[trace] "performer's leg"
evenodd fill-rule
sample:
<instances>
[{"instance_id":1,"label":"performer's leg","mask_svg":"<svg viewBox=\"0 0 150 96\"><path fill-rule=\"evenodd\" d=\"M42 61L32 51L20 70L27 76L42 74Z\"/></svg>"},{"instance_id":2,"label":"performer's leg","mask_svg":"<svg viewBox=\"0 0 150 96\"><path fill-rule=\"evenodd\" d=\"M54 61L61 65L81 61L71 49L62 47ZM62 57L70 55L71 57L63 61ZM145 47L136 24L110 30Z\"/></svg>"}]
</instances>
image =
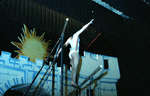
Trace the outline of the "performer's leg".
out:
<instances>
[{"instance_id":1,"label":"performer's leg","mask_svg":"<svg viewBox=\"0 0 150 96\"><path fill-rule=\"evenodd\" d=\"M79 56L78 52L74 52L72 55L73 59L72 70L72 83L75 85L77 85L76 79L77 75L77 71L79 60Z\"/></svg>"},{"instance_id":2,"label":"performer's leg","mask_svg":"<svg viewBox=\"0 0 150 96\"><path fill-rule=\"evenodd\" d=\"M73 86L75 82L74 79L74 75L75 69L74 64L74 60L73 55L71 60L70 58L70 63L72 66L72 70L71 77Z\"/></svg>"}]
</instances>

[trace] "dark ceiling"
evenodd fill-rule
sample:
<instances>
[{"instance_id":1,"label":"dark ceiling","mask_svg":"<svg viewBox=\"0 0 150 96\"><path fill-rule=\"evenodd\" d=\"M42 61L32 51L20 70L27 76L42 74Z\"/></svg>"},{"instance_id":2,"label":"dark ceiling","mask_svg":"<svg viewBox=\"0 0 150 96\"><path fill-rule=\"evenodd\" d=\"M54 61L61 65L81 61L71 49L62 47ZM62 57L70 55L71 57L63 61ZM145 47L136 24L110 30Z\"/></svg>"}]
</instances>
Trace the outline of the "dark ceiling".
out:
<instances>
[{"instance_id":1,"label":"dark ceiling","mask_svg":"<svg viewBox=\"0 0 150 96\"><path fill-rule=\"evenodd\" d=\"M149 88L147 84L150 79L147 77L149 76L148 72L149 68L148 66L149 62L150 46L150 42L149 38L150 34L150 15L148 14L150 11L150 5L143 2L143 0L104 0L115 8L116 8L123 12L134 19L126 19L116 14L97 4L90 0L0 0L0 21L1 35L0 41L1 45L0 46L0 50L8 51L13 53L14 48L10 43L10 41L17 41L17 36L20 36L22 24L27 24L29 28L33 28L33 27L37 28L39 36L44 30L46 33L46 40L52 40L51 48L59 37L61 33L65 18L69 16L70 20L67 31L65 35L65 39L75 32L88 22L93 18L95 18L94 24L88 29L80 36L81 40L81 46L82 50L90 51L90 52L102 54L112 56L118 57L120 70L121 74L121 78L118 84L118 93L122 95L119 96L127 96L135 92L143 96L145 96L141 94L146 94ZM95 36L101 34L91 45L88 49L87 46L97 37ZM27 3L31 1L33 3ZM138 91L132 91L136 89Z\"/></svg>"}]
</instances>

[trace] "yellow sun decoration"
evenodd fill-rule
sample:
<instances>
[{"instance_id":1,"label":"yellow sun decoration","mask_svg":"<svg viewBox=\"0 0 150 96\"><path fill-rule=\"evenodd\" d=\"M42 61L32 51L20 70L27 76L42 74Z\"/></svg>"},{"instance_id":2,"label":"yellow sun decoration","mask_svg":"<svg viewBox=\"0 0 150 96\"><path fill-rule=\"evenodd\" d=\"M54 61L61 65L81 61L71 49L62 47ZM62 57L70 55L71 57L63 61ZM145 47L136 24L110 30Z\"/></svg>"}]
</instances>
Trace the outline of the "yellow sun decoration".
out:
<instances>
[{"instance_id":1,"label":"yellow sun decoration","mask_svg":"<svg viewBox=\"0 0 150 96\"><path fill-rule=\"evenodd\" d=\"M19 36L18 38L20 42L11 42L11 44L12 44L18 48L20 50L16 50L14 51L18 53L17 57L19 57L21 55L26 56L30 58L30 62L31 61L35 62L35 59L43 59L41 60L45 59L46 56L47 58L48 52L48 44L49 46L48 42L45 42L44 38L45 32L40 36L36 36L36 33L35 29L29 31L29 30L25 24L24 25L23 29L22 27L23 35L22 33L20 38Z\"/></svg>"}]
</instances>

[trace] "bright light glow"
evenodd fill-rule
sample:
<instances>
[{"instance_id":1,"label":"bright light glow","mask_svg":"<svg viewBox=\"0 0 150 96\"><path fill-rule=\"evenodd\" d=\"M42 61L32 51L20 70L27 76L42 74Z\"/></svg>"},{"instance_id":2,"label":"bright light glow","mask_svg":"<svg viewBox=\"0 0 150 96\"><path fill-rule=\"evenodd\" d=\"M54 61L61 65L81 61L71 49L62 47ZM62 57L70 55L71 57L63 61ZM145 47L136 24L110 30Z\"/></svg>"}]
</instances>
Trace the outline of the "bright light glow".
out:
<instances>
[{"instance_id":1,"label":"bright light glow","mask_svg":"<svg viewBox=\"0 0 150 96\"><path fill-rule=\"evenodd\" d=\"M23 34L21 34L21 39L19 36L18 38L20 42L21 43L17 42L10 42L20 50L16 50L14 51L18 53L18 54L17 58L18 57L21 55L27 56L31 59L30 60L34 62L36 58L41 59L43 60L48 54L48 42L45 42L44 38L44 34L46 33L44 33L40 36L36 36L36 34L35 29L29 31L26 25L24 23L24 27L22 28L23 32Z\"/></svg>"},{"instance_id":2,"label":"bright light glow","mask_svg":"<svg viewBox=\"0 0 150 96\"><path fill-rule=\"evenodd\" d=\"M66 18L66 21L69 21L69 18Z\"/></svg>"}]
</instances>

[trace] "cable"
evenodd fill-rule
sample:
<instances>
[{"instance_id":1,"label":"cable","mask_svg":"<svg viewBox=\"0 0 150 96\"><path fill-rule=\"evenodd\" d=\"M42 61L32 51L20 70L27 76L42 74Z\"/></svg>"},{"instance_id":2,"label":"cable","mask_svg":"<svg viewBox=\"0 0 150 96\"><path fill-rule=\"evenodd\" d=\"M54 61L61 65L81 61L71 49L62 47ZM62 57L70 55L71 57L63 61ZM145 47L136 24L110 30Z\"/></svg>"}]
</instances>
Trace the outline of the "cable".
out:
<instances>
[{"instance_id":1,"label":"cable","mask_svg":"<svg viewBox=\"0 0 150 96\"><path fill-rule=\"evenodd\" d=\"M88 49L96 40L102 33L102 32L98 34L89 44L87 48Z\"/></svg>"}]
</instances>

